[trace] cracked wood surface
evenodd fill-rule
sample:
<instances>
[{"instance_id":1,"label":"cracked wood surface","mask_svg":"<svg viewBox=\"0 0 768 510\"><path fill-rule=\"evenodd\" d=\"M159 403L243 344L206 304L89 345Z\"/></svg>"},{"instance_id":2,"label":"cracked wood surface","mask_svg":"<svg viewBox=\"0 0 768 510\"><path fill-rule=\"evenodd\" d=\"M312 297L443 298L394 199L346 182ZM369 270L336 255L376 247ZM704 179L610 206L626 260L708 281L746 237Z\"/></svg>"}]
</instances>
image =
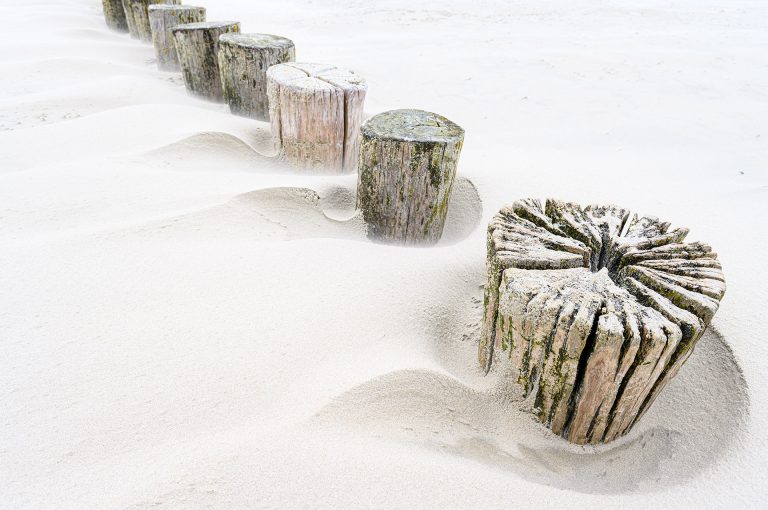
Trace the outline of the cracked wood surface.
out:
<instances>
[{"instance_id":1,"label":"cracked wood surface","mask_svg":"<svg viewBox=\"0 0 768 510\"><path fill-rule=\"evenodd\" d=\"M674 228L654 217L633 215L618 206L580 205L548 199L545 203L526 198L500 210L488 226L487 269L483 322L478 358L485 372L498 363L507 366L525 398L529 398L537 418L555 433L577 444L606 443L626 434L651 405L668 381L679 371L716 312L727 287L716 254L703 242L684 243L688 229Z\"/></svg>"},{"instance_id":2,"label":"cracked wood surface","mask_svg":"<svg viewBox=\"0 0 768 510\"><path fill-rule=\"evenodd\" d=\"M361 210L371 238L405 244L429 244L437 242L442 234L464 136L464 130L446 118L436 114L419 110L393 110L376 115L367 121L362 129L358 170L357 205Z\"/></svg>"},{"instance_id":3,"label":"cracked wood surface","mask_svg":"<svg viewBox=\"0 0 768 510\"><path fill-rule=\"evenodd\" d=\"M181 70L173 36L172 29L179 25L206 21L206 11L204 7L158 4L149 6L148 12L153 44L155 51L158 68L165 71L177 71Z\"/></svg>"},{"instance_id":4,"label":"cracked wood surface","mask_svg":"<svg viewBox=\"0 0 768 510\"><path fill-rule=\"evenodd\" d=\"M355 72L330 65L292 62L271 66L267 72L267 91L272 135L279 157L295 167L303 169L328 169L340 172L350 171L356 168L359 145L359 135L367 86L365 80Z\"/></svg>"},{"instance_id":5,"label":"cracked wood surface","mask_svg":"<svg viewBox=\"0 0 768 510\"><path fill-rule=\"evenodd\" d=\"M172 29L176 49L185 85L188 91L195 95L217 102L223 102L223 93L218 63L218 40L221 35L240 31L240 22L224 21L222 22L203 22L178 25Z\"/></svg>"},{"instance_id":6,"label":"cracked wood surface","mask_svg":"<svg viewBox=\"0 0 768 510\"><path fill-rule=\"evenodd\" d=\"M233 114L261 120L269 120L269 105L267 93L267 71L272 65L295 61L295 47L292 41L283 37L267 34L223 34L219 40L219 66L224 97Z\"/></svg>"}]
</instances>

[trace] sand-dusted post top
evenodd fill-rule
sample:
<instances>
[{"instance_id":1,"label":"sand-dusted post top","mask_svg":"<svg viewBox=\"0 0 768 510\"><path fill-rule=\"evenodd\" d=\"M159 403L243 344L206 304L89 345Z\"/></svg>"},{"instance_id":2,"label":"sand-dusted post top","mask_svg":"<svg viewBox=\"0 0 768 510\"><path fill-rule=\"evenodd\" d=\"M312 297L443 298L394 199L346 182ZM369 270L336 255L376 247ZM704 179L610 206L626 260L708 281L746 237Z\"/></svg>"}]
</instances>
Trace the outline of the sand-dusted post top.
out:
<instances>
[{"instance_id":1,"label":"sand-dusted post top","mask_svg":"<svg viewBox=\"0 0 768 510\"><path fill-rule=\"evenodd\" d=\"M228 21L220 22L204 22L179 25L172 29L177 53L186 89L193 94L214 101L223 102L223 95L220 74L218 66L218 41L220 36L226 33L236 33L240 31L240 22Z\"/></svg>"},{"instance_id":2,"label":"sand-dusted post top","mask_svg":"<svg viewBox=\"0 0 768 510\"><path fill-rule=\"evenodd\" d=\"M443 116L420 110L392 110L373 116L362 127L358 169L357 204L362 211L371 238L403 244L429 244L437 242L442 234L460 153L463 145L464 130Z\"/></svg>"},{"instance_id":3,"label":"sand-dusted post top","mask_svg":"<svg viewBox=\"0 0 768 510\"><path fill-rule=\"evenodd\" d=\"M149 19L148 9L150 5L158 4L175 5L181 4L181 0L127 0L132 13L128 16L130 34L144 42L152 43L152 34ZM133 27L131 30L131 23Z\"/></svg>"},{"instance_id":4,"label":"sand-dusted post top","mask_svg":"<svg viewBox=\"0 0 768 510\"><path fill-rule=\"evenodd\" d=\"M500 366L499 374L510 373L522 396L528 399L537 418L555 433L578 445L609 442L627 433L647 411L668 381L678 373L716 312L726 289L721 266L710 247L700 242L684 243L688 229L674 228L654 217L633 215L626 209L611 205L591 205L586 207L550 199L544 203L528 198L503 209L489 222L487 244L487 278L484 303L484 318L478 358L484 370Z\"/></svg>"},{"instance_id":5,"label":"sand-dusted post top","mask_svg":"<svg viewBox=\"0 0 768 510\"><path fill-rule=\"evenodd\" d=\"M122 32L128 32L128 26L124 9L122 4L122 0L102 0L104 18L107 25L110 29Z\"/></svg>"},{"instance_id":6,"label":"sand-dusted post top","mask_svg":"<svg viewBox=\"0 0 768 510\"><path fill-rule=\"evenodd\" d=\"M261 120L269 120L269 104L267 94L267 71L271 66L295 60L295 46L291 40L283 37L266 34L232 34L223 34L219 39L219 66L225 101L229 104L230 110L234 114Z\"/></svg>"},{"instance_id":7,"label":"sand-dusted post top","mask_svg":"<svg viewBox=\"0 0 768 510\"><path fill-rule=\"evenodd\" d=\"M359 143L358 139L367 87L365 80L353 71L329 65L306 63L286 63L273 66L267 70L267 87L272 135L280 158L297 168L308 169L328 169L341 172L354 170L357 160Z\"/></svg>"},{"instance_id":8,"label":"sand-dusted post top","mask_svg":"<svg viewBox=\"0 0 768 510\"><path fill-rule=\"evenodd\" d=\"M158 68L167 71L179 71L180 67L175 45L172 29L181 24L204 22L206 18L206 11L204 7L158 4L149 6L149 19Z\"/></svg>"}]
</instances>

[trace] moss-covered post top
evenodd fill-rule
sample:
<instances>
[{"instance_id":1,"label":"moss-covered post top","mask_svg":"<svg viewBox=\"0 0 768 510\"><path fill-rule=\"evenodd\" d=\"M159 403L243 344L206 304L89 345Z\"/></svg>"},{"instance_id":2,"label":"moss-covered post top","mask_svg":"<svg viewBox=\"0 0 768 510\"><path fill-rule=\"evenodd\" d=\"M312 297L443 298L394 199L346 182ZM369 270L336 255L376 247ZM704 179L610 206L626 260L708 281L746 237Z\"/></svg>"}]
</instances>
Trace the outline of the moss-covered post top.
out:
<instances>
[{"instance_id":1,"label":"moss-covered post top","mask_svg":"<svg viewBox=\"0 0 768 510\"><path fill-rule=\"evenodd\" d=\"M249 33L228 33L220 35L219 42L229 44L240 46L246 48L265 48L286 49L294 47L294 43L290 39L283 37L269 34Z\"/></svg>"},{"instance_id":2,"label":"moss-covered post top","mask_svg":"<svg viewBox=\"0 0 768 510\"><path fill-rule=\"evenodd\" d=\"M455 142L464 138L464 129L443 116L430 112L414 109L398 109L384 112L376 115L368 120L363 126L362 131L364 136L372 138L406 141L431 142Z\"/></svg>"},{"instance_id":3,"label":"moss-covered post top","mask_svg":"<svg viewBox=\"0 0 768 510\"><path fill-rule=\"evenodd\" d=\"M173 33L182 32L187 32L201 30L219 29L236 26L239 31L239 22L235 21L222 21L220 22L201 22L178 25L173 28Z\"/></svg>"}]
</instances>

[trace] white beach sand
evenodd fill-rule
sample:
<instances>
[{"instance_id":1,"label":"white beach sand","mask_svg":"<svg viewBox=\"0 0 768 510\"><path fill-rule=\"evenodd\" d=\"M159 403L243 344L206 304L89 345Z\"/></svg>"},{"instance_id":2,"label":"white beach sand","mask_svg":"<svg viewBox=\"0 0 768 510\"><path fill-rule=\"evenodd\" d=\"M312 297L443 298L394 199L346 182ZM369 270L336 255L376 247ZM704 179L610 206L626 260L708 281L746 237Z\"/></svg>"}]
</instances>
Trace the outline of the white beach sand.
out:
<instances>
[{"instance_id":1,"label":"white beach sand","mask_svg":"<svg viewBox=\"0 0 768 510\"><path fill-rule=\"evenodd\" d=\"M2 0L0 42L0 508L766 508L768 479L768 343L768 295L768 4L760 1L663 0L625 1L385 0L202 0L210 20L239 19L244 31L274 33L294 39L299 60L330 63L358 70L369 82L366 113L410 107L435 111L462 125L467 133L444 240L434 248L401 248L370 243L353 211L356 175L300 175L269 163L269 125L232 116L225 107L190 98L177 74L157 72L152 48L106 28L98 0ZM690 239L709 242L721 256L729 292L693 357L637 427L624 439L600 448L578 448L552 435L498 392L499 374L482 377L476 359L485 254L485 223L500 206L525 196L622 204L691 228Z\"/></svg>"}]
</instances>

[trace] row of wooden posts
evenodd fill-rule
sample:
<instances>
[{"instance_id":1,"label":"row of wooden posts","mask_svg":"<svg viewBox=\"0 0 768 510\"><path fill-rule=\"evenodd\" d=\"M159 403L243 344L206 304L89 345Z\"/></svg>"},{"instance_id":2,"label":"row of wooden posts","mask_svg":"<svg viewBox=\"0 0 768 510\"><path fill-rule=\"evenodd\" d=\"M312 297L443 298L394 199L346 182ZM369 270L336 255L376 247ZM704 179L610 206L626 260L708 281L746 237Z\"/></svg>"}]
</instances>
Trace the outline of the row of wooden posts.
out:
<instances>
[{"instance_id":1,"label":"row of wooden posts","mask_svg":"<svg viewBox=\"0 0 768 510\"><path fill-rule=\"evenodd\" d=\"M181 71L188 92L205 99L227 103L233 114L269 122L278 157L294 167L306 170L322 169L340 172L358 171L357 204L373 238L405 244L427 244L437 242L442 234L464 135L463 129L441 115L420 110L392 110L374 116L363 123L363 110L367 87L366 80L353 71L331 65L295 62L295 44L287 38L262 33L241 33L240 23L235 21L208 22L205 7L181 5L181 0L102 0L105 19L109 27L154 45L158 69L166 71Z\"/></svg>"}]
</instances>

